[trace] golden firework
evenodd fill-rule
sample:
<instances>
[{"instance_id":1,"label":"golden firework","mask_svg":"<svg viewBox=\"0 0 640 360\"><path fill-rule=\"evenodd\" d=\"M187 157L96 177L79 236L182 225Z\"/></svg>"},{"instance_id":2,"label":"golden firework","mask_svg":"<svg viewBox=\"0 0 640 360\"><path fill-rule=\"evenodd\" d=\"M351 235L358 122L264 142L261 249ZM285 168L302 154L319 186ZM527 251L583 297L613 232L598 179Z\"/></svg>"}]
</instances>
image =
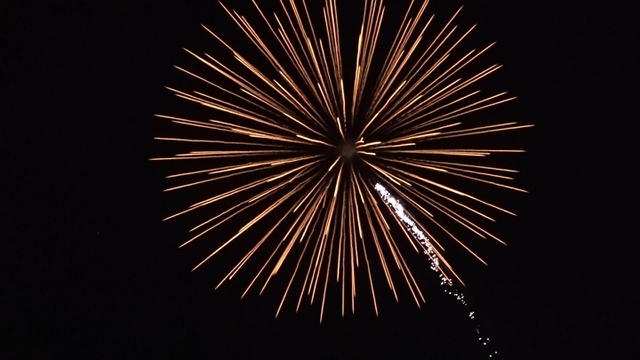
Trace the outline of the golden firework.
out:
<instances>
[{"instance_id":1,"label":"golden firework","mask_svg":"<svg viewBox=\"0 0 640 360\"><path fill-rule=\"evenodd\" d=\"M246 289L243 296L263 277L261 293L288 259L296 263L276 314L280 311L297 278L303 282L296 296L298 309L304 297L321 298L321 321L330 277L341 284L343 317L346 306L355 311L356 268L364 266L377 315L376 293L371 270L375 256L379 261L389 288L398 300L393 271L398 271L419 307L424 297L391 230L395 221L415 251L430 252L436 257L438 270L446 280L459 278L442 255L443 245L427 227L438 228L484 263L482 259L445 227L440 219L449 219L478 236L503 242L469 217L494 221L484 210L491 209L510 214L514 213L446 183L429 174L443 174L517 191L525 191L508 184L516 170L488 166L476 161L495 153L516 153L522 150L437 147L440 140L515 130L530 127L513 122L475 125L471 114L515 99L504 92L483 97L473 86L502 67L496 64L467 75L469 66L494 45L459 54L459 46L475 26L463 32L454 25L459 9L442 28L433 31L433 16L426 16L427 2L409 6L389 49L378 49L385 9L381 1L366 1L357 43L345 46L355 50L355 61L344 61L336 0L326 0L323 10L323 26L315 26L306 3L291 0L270 18L253 2L266 31L260 31L244 17L222 5L227 13L265 61L258 63L243 56L233 43L204 27L236 60L230 65L211 55L186 51L221 79L215 82L178 66L179 70L207 84L213 90L188 92L169 88L176 96L211 109L214 119L202 121L167 115L156 115L173 123L201 129L204 139L157 137L162 140L209 146L209 150L189 152L152 160L201 160L204 165L192 171L175 174L169 178L196 178L166 191L213 184L224 179L234 179L234 186L192 205L166 219L200 210L213 211L213 216L192 229L195 235L182 246L213 232L224 223L248 213L257 213L195 266L195 270L258 223L267 231L217 285L232 278L269 240L277 244ZM421 241L405 227L401 213L385 210L388 206L373 186L381 182L430 223L423 229L430 242ZM375 53L387 53L374 84L372 82ZM234 200L233 206L215 207L227 198ZM285 233L275 239L276 231Z\"/></svg>"}]
</instances>

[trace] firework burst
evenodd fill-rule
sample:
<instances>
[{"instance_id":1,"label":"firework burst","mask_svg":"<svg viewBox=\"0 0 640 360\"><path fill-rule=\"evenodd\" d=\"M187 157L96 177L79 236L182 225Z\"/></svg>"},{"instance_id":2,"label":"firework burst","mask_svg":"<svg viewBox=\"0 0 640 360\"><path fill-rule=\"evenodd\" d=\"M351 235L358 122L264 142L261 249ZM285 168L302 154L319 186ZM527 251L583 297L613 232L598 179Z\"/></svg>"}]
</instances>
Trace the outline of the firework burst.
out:
<instances>
[{"instance_id":1,"label":"firework burst","mask_svg":"<svg viewBox=\"0 0 640 360\"><path fill-rule=\"evenodd\" d=\"M480 161L493 153L512 153L521 151L442 146L443 140L528 128L514 122L474 125L471 114L515 99L503 93L482 96L476 88L478 82L502 67L493 65L467 75L477 59L494 44L458 55L460 46L474 27L460 31L454 23L460 9L441 27L435 28L425 2L409 6L389 48L379 49L385 9L381 1L366 1L356 43L345 44L340 30L336 0L327 0L322 12L323 22L314 21L306 2L289 1L269 16L254 2L260 29L233 10L222 6L262 61L249 61L235 44L205 26L205 30L236 60L226 64L215 56L185 50L218 77L217 82L177 66L180 71L210 86L210 91L185 91L169 88L177 96L210 109L213 119L203 121L165 115L156 115L173 123L202 130L202 139L162 137L156 139L209 148L152 160L196 161L201 166L169 177L186 180L168 191L195 186L210 186L221 191L166 219L198 211L212 213L209 218L192 229L194 235L181 246L201 240L232 219L250 218L194 267L194 271L258 224L266 231L217 286L230 279L270 242L270 254L242 295L261 282L261 293L286 262L295 263L276 315L287 298L293 298L299 308L304 296L320 300L322 320L329 281L340 283L343 315L347 309L355 310L357 268L364 266L376 314L378 310L372 267L380 265L387 285L397 300L398 281L407 285L418 307L425 299L401 249L400 242L428 255L431 265L446 283L461 281L443 255L444 245L428 228L438 229L484 263L480 257L448 230L441 220L453 222L477 236L503 242L477 223L477 219L493 221L486 211L511 212L442 181L443 175L517 191L525 191L508 184L516 170L486 166ZM393 193L427 221L423 227L402 212ZM234 181L230 188L216 187L225 179ZM396 239L391 232L394 227L406 236ZM379 69L373 64L377 56L381 56ZM232 200L234 205L220 207Z\"/></svg>"}]
</instances>

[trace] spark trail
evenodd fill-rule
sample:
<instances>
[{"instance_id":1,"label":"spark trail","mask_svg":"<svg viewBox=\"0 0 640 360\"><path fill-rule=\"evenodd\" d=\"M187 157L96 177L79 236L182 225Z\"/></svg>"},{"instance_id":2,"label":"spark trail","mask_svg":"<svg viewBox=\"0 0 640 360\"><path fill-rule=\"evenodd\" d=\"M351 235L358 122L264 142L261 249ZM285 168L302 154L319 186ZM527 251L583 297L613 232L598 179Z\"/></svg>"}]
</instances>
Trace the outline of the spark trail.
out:
<instances>
[{"instance_id":1,"label":"spark trail","mask_svg":"<svg viewBox=\"0 0 640 360\"><path fill-rule=\"evenodd\" d=\"M453 282L440 267L440 253L434 248L420 225L398 200L380 183L376 183L374 187L383 201L388 206L394 217L404 228L419 244L423 246L423 251L430 261L431 269L436 272L440 280L440 285L444 287L444 291L453 298L467 311L469 320L473 322L473 325L478 337L477 343L482 346L483 350L489 358L495 358L498 354L497 350L493 349L490 338L483 331L483 327L477 319L477 311L469 304L465 298L464 291L453 283Z\"/></svg>"}]
</instances>

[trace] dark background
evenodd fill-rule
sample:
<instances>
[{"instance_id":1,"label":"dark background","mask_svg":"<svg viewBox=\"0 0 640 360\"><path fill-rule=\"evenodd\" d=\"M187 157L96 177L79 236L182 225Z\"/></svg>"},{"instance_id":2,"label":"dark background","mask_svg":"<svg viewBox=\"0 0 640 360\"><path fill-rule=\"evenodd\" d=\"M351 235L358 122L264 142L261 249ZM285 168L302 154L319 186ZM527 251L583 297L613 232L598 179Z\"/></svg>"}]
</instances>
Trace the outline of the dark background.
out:
<instances>
[{"instance_id":1,"label":"dark background","mask_svg":"<svg viewBox=\"0 0 640 360\"><path fill-rule=\"evenodd\" d=\"M274 321L279 292L237 300L244 285L232 283L214 292L213 287L225 270L214 266L191 274L190 269L202 254L176 248L186 237L187 223L163 223L159 220L178 209L180 194L164 195L166 168L147 160L166 150L151 140L161 131L152 114L191 106L171 97L163 87L182 78L171 65L189 63L183 45L203 53L211 44L199 23L216 27L223 15L216 1L160 1L142 5L22 1L1 5L0 66L2 89L2 178L8 182L3 187L2 235L0 348L4 358L393 358L465 359L477 355L471 331L460 310L434 295L420 311L406 298L398 304L382 299L379 319L365 303L354 315L341 319L336 310L329 311L322 326L317 323L318 304L294 314L290 306ZM636 258L637 212L634 200L638 128L636 116L630 116L637 103L637 60L632 49L639 41L632 7L614 3L514 1L502 0L468 4L463 22L478 21L481 42L499 41L491 57L506 65L500 76L501 86L520 97L508 113L537 126L521 139L528 152L517 159L520 184L531 192L526 197L514 196L510 206L520 216L499 222L499 234L510 242L508 247L487 246L483 250L491 266L474 263L460 266L469 284L469 292L486 319L501 355L510 359L637 359L638 272ZM252 17L255 13L242 2L231 6ZM452 12L438 10L438 2L429 9L444 17Z\"/></svg>"}]
</instances>

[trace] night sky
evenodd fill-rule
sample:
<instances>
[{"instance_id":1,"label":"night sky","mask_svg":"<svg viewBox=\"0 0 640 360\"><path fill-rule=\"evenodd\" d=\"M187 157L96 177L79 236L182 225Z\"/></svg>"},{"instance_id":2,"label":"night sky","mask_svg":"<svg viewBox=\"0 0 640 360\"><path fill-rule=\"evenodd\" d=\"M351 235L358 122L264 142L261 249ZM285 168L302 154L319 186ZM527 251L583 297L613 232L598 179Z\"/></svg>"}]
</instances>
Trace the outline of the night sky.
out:
<instances>
[{"instance_id":1,"label":"night sky","mask_svg":"<svg viewBox=\"0 0 640 360\"><path fill-rule=\"evenodd\" d=\"M254 292L239 300L247 282L240 279L212 289L237 258L218 257L198 272L190 272L211 247L178 248L196 220L160 221L198 199L197 192L165 194L172 165L149 162L150 158L172 153L171 144L157 144L152 137L173 134L153 113L207 114L170 94L163 86L193 84L172 67L195 65L183 46L200 53L221 50L199 25L204 23L233 41L247 42L226 27L226 15L216 1L159 1L148 5L80 3L20 1L0 6L0 82L3 88L2 177L7 183L2 189L2 261L0 265L0 358L112 359L137 358L314 358L481 359L465 314L441 293L430 273L422 277L428 303L419 310L407 295L396 304L388 291L382 289L378 319L365 296L359 297L355 315L341 318L336 300L318 325L319 305L304 306L297 315L292 303L274 320L284 283L276 281L261 298ZM637 209L632 198L637 164L638 120L630 115L637 102L637 59L631 48L639 42L635 12L628 6L592 2L520 1L495 0L466 4L460 23L480 25L465 49L498 41L484 64L501 63L506 65L490 84L520 97L496 114L537 126L513 137L527 153L515 156L507 163L521 170L516 183L531 192L525 196L497 190L495 199L519 214L516 218L501 216L494 229L510 246L481 243L475 248L490 262L488 267L461 255L455 263L503 359L637 359L638 320ZM434 1L429 10L442 18L449 17L462 1ZM259 20L249 1L226 2L243 14ZM396 12L405 10L408 1L387 2Z\"/></svg>"}]
</instances>

